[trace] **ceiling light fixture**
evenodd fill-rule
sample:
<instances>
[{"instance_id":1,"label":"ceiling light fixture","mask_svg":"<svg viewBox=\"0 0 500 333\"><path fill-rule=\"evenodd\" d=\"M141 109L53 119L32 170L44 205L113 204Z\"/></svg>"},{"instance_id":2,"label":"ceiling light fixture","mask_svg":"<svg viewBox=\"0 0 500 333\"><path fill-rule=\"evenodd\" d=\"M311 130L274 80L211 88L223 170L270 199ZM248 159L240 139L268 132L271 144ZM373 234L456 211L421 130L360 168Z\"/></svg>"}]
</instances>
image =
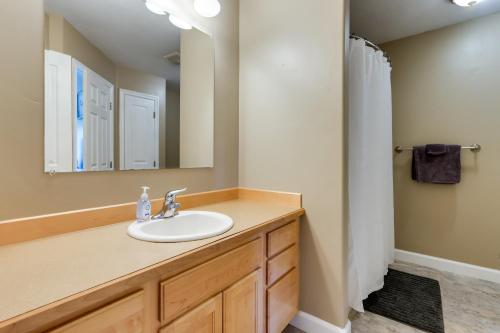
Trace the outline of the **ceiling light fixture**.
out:
<instances>
[{"instance_id":1,"label":"ceiling light fixture","mask_svg":"<svg viewBox=\"0 0 500 333\"><path fill-rule=\"evenodd\" d=\"M149 0L145 0L145 5L149 11L150 11L155 14L160 15L166 15L166 13L158 4L153 1Z\"/></svg>"},{"instance_id":2,"label":"ceiling light fixture","mask_svg":"<svg viewBox=\"0 0 500 333\"><path fill-rule=\"evenodd\" d=\"M192 29L192 25L188 23L182 19L178 17L171 14L169 16L169 20L172 24L181 29L188 30Z\"/></svg>"},{"instance_id":3,"label":"ceiling light fixture","mask_svg":"<svg viewBox=\"0 0 500 333\"><path fill-rule=\"evenodd\" d=\"M221 5L218 0L194 0L194 8L196 12L200 15L204 17L211 18L216 16L220 13L221 9Z\"/></svg>"},{"instance_id":4,"label":"ceiling light fixture","mask_svg":"<svg viewBox=\"0 0 500 333\"><path fill-rule=\"evenodd\" d=\"M475 5L481 2L483 0L451 0L453 3L459 6L464 7L470 7Z\"/></svg>"}]
</instances>

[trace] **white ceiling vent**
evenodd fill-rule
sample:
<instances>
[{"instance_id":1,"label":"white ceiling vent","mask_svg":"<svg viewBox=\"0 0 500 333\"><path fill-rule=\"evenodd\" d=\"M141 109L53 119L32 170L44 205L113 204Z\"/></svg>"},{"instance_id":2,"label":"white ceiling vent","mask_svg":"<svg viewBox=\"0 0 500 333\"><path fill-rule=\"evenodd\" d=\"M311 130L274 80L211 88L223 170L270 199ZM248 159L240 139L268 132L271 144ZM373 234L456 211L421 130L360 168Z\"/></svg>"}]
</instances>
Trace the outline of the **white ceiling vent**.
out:
<instances>
[{"instance_id":1,"label":"white ceiling vent","mask_svg":"<svg viewBox=\"0 0 500 333\"><path fill-rule=\"evenodd\" d=\"M175 51L173 52L172 52L163 56L163 58L167 61L172 63L175 64L179 65L180 63L180 53L179 51Z\"/></svg>"}]
</instances>

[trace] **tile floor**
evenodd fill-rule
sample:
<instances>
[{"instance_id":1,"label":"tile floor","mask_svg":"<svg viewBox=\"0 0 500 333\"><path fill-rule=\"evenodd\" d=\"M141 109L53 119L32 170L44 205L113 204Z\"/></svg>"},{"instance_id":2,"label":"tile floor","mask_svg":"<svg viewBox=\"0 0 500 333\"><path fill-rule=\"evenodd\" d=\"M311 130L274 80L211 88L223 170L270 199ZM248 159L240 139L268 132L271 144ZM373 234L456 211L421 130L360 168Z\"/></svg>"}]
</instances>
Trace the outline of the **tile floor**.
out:
<instances>
[{"instance_id":1,"label":"tile floor","mask_svg":"<svg viewBox=\"0 0 500 333\"><path fill-rule=\"evenodd\" d=\"M407 263L398 262L390 267L397 270L438 280L441 288L445 333L500 333L500 284L461 276ZM423 333L423 331L405 325L375 314L367 312L363 314L357 314L352 320L352 333ZM286 329L283 333L303 333L291 326Z\"/></svg>"}]
</instances>

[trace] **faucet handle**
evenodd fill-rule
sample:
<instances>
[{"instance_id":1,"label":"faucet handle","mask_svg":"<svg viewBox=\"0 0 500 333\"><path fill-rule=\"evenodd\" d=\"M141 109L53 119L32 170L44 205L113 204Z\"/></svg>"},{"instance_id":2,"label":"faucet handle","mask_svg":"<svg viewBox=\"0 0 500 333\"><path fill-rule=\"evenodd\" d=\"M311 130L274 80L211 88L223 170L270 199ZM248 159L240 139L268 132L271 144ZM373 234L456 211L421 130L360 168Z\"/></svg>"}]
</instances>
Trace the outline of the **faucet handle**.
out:
<instances>
[{"instance_id":1,"label":"faucet handle","mask_svg":"<svg viewBox=\"0 0 500 333\"><path fill-rule=\"evenodd\" d=\"M188 188L184 188L182 189L172 190L168 192L167 191L166 198L171 199L175 199L176 196L181 193L186 191L187 189Z\"/></svg>"}]
</instances>

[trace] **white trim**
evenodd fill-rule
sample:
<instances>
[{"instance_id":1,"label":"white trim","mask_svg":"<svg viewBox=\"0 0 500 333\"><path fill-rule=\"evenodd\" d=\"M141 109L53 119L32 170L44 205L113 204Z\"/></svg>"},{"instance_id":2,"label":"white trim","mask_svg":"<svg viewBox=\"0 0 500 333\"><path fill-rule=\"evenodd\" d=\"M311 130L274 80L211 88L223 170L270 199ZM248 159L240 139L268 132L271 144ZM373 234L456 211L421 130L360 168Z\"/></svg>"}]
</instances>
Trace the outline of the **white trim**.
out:
<instances>
[{"instance_id":1,"label":"white trim","mask_svg":"<svg viewBox=\"0 0 500 333\"><path fill-rule=\"evenodd\" d=\"M301 311L300 311L292 321L291 325L305 332L310 333L351 333L351 323L349 320L344 328L340 328L330 323L309 314Z\"/></svg>"},{"instance_id":2,"label":"white trim","mask_svg":"<svg viewBox=\"0 0 500 333\"><path fill-rule=\"evenodd\" d=\"M475 278L493 282L500 283L500 270L492 269L460 262L437 257L430 256L412 252L396 249L395 252L395 256L396 260L415 264L443 271Z\"/></svg>"},{"instance_id":3,"label":"white trim","mask_svg":"<svg viewBox=\"0 0 500 333\"><path fill-rule=\"evenodd\" d=\"M73 152L72 139L71 98L71 56L51 50L45 50L44 57L44 171L48 173L63 172L72 172L72 156Z\"/></svg>"},{"instance_id":4,"label":"white trim","mask_svg":"<svg viewBox=\"0 0 500 333\"><path fill-rule=\"evenodd\" d=\"M120 155L120 163L119 170L129 170L125 168L125 137L124 133L125 127L124 113L125 99L125 95L129 95L141 98L154 100L155 104L155 110L156 114L155 123L155 143L156 145L155 150L155 154L156 166L152 169L160 169L159 152L159 131L160 113L159 106L160 100L159 96L152 95L130 90L119 88L119 139L120 145L119 149Z\"/></svg>"}]
</instances>

